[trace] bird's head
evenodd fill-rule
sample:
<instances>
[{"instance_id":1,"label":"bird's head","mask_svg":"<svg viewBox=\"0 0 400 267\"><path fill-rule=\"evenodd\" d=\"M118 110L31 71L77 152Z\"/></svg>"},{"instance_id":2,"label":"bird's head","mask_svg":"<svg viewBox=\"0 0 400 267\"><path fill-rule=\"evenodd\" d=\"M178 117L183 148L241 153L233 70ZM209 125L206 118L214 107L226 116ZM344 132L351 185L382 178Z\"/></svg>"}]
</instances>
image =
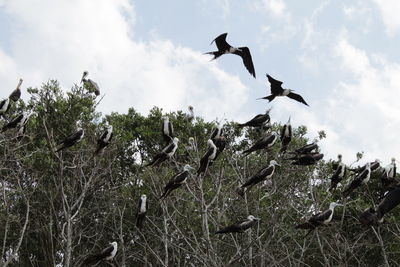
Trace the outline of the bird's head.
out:
<instances>
[{"instance_id":1,"label":"bird's head","mask_svg":"<svg viewBox=\"0 0 400 267\"><path fill-rule=\"evenodd\" d=\"M193 137L189 137L188 141L189 143L189 144L193 145L194 143L194 138Z\"/></svg>"},{"instance_id":2,"label":"bird's head","mask_svg":"<svg viewBox=\"0 0 400 267\"><path fill-rule=\"evenodd\" d=\"M189 105L188 107L189 111L193 111L193 106Z\"/></svg>"},{"instance_id":3,"label":"bird's head","mask_svg":"<svg viewBox=\"0 0 400 267\"><path fill-rule=\"evenodd\" d=\"M22 84L23 80L24 79L20 78L19 81L17 88L19 89L19 88Z\"/></svg>"},{"instance_id":4,"label":"bird's head","mask_svg":"<svg viewBox=\"0 0 400 267\"><path fill-rule=\"evenodd\" d=\"M110 245L111 245L115 248L113 249L117 249L117 242L113 241L115 242L110 243Z\"/></svg>"},{"instance_id":5,"label":"bird's head","mask_svg":"<svg viewBox=\"0 0 400 267\"><path fill-rule=\"evenodd\" d=\"M391 161L393 164L397 161L396 160L395 158L392 158Z\"/></svg>"},{"instance_id":6,"label":"bird's head","mask_svg":"<svg viewBox=\"0 0 400 267\"><path fill-rule=\"evenodd\" d=\"M176 144L179 142L179 139L176 137L173 138L173 143Z\"/></svg>"},{"instance_id":7,"label":"bird's head","mask_svg":"<svg viewBox=\"0 0 400 267\"><path fill-rule=\"evenodd\" d=\"M195 169L192 167L188 164L187 163L184 167L184 171L189 171L191 169Z\"/></svg>"},{"instance_id":8,"label":"bird's head","mask_svg":"<svg viewBox=\"0 0 400 267\"><path fill-rule=\"evenodd\" d=\"M81 79L81 83L82 83L89 73L88 71L84 71Z\"/></svg>"},{"instance_id":9,"label":"bird's head","mask_svg":"<svg viewBox=\"0 0 400 267\"><path fill-rule=\"evenodd\" d=\"M144 193L142 196L141 194L141 199L142 201L146 201L147 197Z\"/></svg>"},{"instance_id":10,"label":"bird's head","mask_svg":"<svg viewBox=\"0 0 400 267\"><path fill-rule=\"evenodd\" d=\"M270 165L279 166L281 165L276 162L278 161L272 160L270 161Z\"/></svg>"},{"instance_id":11,"label":"bird's head","mask_svg":"<svg viewBox=\"0 0 400 267\"><path fill-rule=\"evenodd\" d=\"M260 218L258 218L252 215L250 215L246 218L251 221L257 220L260 220Z\"/></svg>"},{"instance_id":12,"label":"bird's head","mask_svg":"<svg viewBox=\"0 0 400 267\"><path fill-rule=\"evenodd\" d=\"M342 159L342 155L341 154L337 154L339 155L337 156L339 161L343 160Z\"/></svg>"},{"instance_id":13,"label":"bird's head","mask_svg":"<svg viewBox=\"0 0 400 267\"><path fill-rule=\"evenodd\" d=\"M336 202L331 202L330 205L330 209L333 209L338 206L342 206L344 205Z\"/></svg>"}]
</instances>

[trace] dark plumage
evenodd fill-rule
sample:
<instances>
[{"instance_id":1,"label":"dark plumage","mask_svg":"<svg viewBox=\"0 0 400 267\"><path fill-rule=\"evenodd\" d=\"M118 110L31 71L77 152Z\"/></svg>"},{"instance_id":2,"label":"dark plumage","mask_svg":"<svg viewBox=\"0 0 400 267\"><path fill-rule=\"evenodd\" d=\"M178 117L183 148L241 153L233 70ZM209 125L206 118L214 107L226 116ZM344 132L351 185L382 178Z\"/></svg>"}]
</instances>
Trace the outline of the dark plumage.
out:
<instances>
[{"instance_id":1,"label":"dark plumage","mask_svg":"<svg viewBox=\"0 0 400 267\"><path fill-rule=\"evenodd\" d=\"M104 148L110 144L112 140L113 134L113 128L110 124L97 141L97 147L95 152L93 153L96 155L102 154L104 152Z\"/></svg>"},{"instance_id":2,"label":"dark plumage","mask_svg":"<svg viewBox=\"0 0 400 267\"><path fill-rule=\"evenodd\" d=\"M311 231L310 232L320 225L325 225L329 223L332 219L334 211L335 206L343 206L343 205L333 202L332 202L327 210L323 212L320 212L312 216L307 222L300 224L295 227L297 229L308 229Z\"/></svg>"},{"instance_id":3,"label":"dark plumage","mask_svg":"<svg viewBox=\"0 0 400 267\"><path fill-rule=\"evenodd\" d=\"M21 96L21 91L20 86L22 85L23 79L20 79L18 84L15 90L10 94L9 99L10 99L15 102L19 100Z\"/></svg>"},{"instance_id":4,"label":"dark plumage","mask_svg":"<svg viewBox=\"0 0 400 267\"><path fill-rule=\"evenodd\" d=\"M215 234L235 233L242 233L256 224L259 219L260 221L260 219L253 216L254 215L249 215L246 220L243 220L217 231Z\"/></svg>"},{"instance_id":5,"label":"dark plumage","mask_svg":"<svg viewBox=\"0 0 400 267\"><path fill-rule=\"evenodd\" d=\"M163 118L162 127L161 129L163 138L167 145L168 144L173 141L174 135L174 129L172 124L169 120L169 117L165 116Z\"/></svg>"},{"instance_id":6,"label":"dark plumage","mask_svg":"<svg viewBox=\"0 0 400 267\"><path fill-rule=\"evenodd\" d=\"M400 202L400 186L397 186L392 190L387 193L384 198L378 206L377 209L377 217L379 222L382 223L384 215L390 211L397 206Z\"/></svg>"},{"instance_id":7,"label":"dark plumage","mask_svg":"<svg viewBox=\"0 0 400 267\"><path fill-rule=\"evenodd\" d=\"M361 213L360 212L359 218L359 222L364 225L369 226L377 225L378 224L378 220L375 209L371 207L372 208L368 208Z\"/></svg>"},{"instance_id":8,"label":"dark plumage","mask_svg":"<svg viewBox=\"0 0 400 267\"><path fill-rule=\"evenodd\" d=\"M304 166L308 165L312 165L323 158L324 154L323 154L316 152L312 152L312 153L297 155L293 157L289 158L289 159L293 160L292 163L292 165L304 165Z\"/></svg>"},{"instance_id":9,"label":"dark plumage","mask_svg":"<svg viewBox=\"0 0 400 267\"><path fill-rule=\"evenodd\" d=\"M140 231L143 227L143 225L146 217L147 209L147 197L144 193L139 200L137 211L136 214L136 226Z\"/></svg>"},{"instance_id":10,"label":"dark plumage","mask_svg":"<svg viewBox=\"0 0 400 267\"><path fill-rule=\"evenodd\" d=\"M255 79L256 75L251 55L250 50L246 47L238 47L240 48L233 47L226 42L226 39L227 33L225 33L220 35L215 39L211 42L211 45L214 41L215 42L218 49L218 51L208 52L204 54L210 54L214 56L213 60L216 59L224 54L233 54L237 55L241 57L246 68L249 72Z\"/></svg>"},{"instance_id":11,"label":"dark plumage","mask_svg":"<svg viewBox=\"0 0 400 267\"><path fill-rule=\"evenodd\" d=\"M285 153L292 138L292 127L290 123L290 117L288 121L281 129L280 134L280 139L281 143L280 154Z\"/></svg>"},{"instance_id":12,"label":"dark plumage","mask_svg":"<svg viewBox=\"0 0 400 267\"><path fill-rule=\"evenodd\" d=\"M338 157L338 161L336 165L337 165L334 173L331 178L331 185L329 189L331 191L335 189L337 187L338 183L342 181L346 174L346 167L344 163L342 163L342 155L339 154Z\"/></svg>"},{"instance_id":13,"label":"dark plumage","mask_svg":"<svg viewBox=\"0 0 400 267\"><path fill-rule=\"evenodd\" d=\"M153 165L156 166L170 158L174 155L178 147L178 145L179 139L175 137L168 145L164 147L160 153L156 154L151 162L144 166L149 166Z\"/></svg>"},{"instance_id":14,"label":"dark plumage","mask_svg":"<svg viewBox=\"0 0 400 267\"><path fill-rule=\"evenodd\" d=\"M91 93L93 92L96 96L99 96L100 94L100 89L97 83L90 79L86 79L89 73L88 71L84 71L83 74L81 81L82 84L82 81L87 90Z\"/></svg>"},{"instance_id":15,"label":"dark plumage","mask_svg":"<svg viewBox=\"0 0 400 267\"><path fill-rule=\"evenodd\" d=\"M83 265L96 265L101 261L103 260L108 261L112 261L115 256L117 252L117 242L112 242L110 247L108 247L103 250L98 254L92 255L88 257L83 261Z\"/></svg>"},{"instance_id":16,"label":"dark plumage","mask_svg":"<svg viewBox=\"0 0 400 267\"><path fill-rule=\"evenodd\" d=\"M274 173L277 164L279 167L279 165L275 160L271 160L269 165L265 167L260 170L254 175L249 178L242 186L241 184L241 188L245 188L246 187L250 188L255 185L267 179L272 177Z\"/></svg>"},{"instance_id":17,"label":"dark plumage","mask_svg":"<svg viewBox=\"0 0 400 267\"><path fill-rule=\"evenodd\" d=\"M317 149L318 147L319 146L315 143L310 143L312 144L307 144L299 148L294 151L295 154L307 154L312 152L312 151Z\"/></svg>"},{"instance_id":18,"label":"dark plumage","mask_svg":"<svg viewBox=\"0 0 400 267\"><path fill-rule=\"evenodd\" d=\"M28 120L30 116L30 114L26 112L23 112L17 116L12 120L8 123L3 126L2 128L2 132L4 132L10 129L16 128L18 127L20 128L24 126Z\"/></svg>"},{"instance_id":19,"label":"dark plumage","mask_svg":"<svg viewBox=\"0 0 400 267\"><path fill-rule=\"evenodd\" d=\"M54 152L58 152L66 148L73 146L78 143L83 139L84 135L84 130L79 126L81 122L77 122L77 126L78 126L75 132L57 144L58 145L62 145Z\"/></svg>"},{"instance_id":20,"label":"dark plumage","mask_svg":"<svg viewBox=\"0 0 400 267\"><path fill-rule=\"evenodd\" d=\"M377 170L380 166L380 160L378 159L374 160L376 161L370 162L370 166L371 172ZM366 166L365 164L364 166L351 169L348 169L351 171L357 174L360 173L365 170Z\"/></svg>"},{"instance_id":21,"label":"dark plumage","mask_svg":"<svg viewBox=\"0 0 400 267\"><path fill-rule=\"evenodd\" d=\"M210 138L207 142L207 147L208 147L207 151L203 156L200 161L200 165L198 170L197 171L197 175L201 175L200 174L205 172L212 161L215 160L217 152L217 148L213 141Z\"/></svg>"},{"instance_id":22,"label":"dark plumage","mask_svg":"<svg viewBox=\"0 0 400 267\"><path fill-rule=\"evenodd\" d=\"M10 106L10 102L9 98L5 98L7 99L3 99L0 103L0 117L4 116L6 112L8 112L9 109L11 105Z\"/></svg>"},{"instance_id":23,"label":"dark plumage","mask_svg":"<svg viewBox=\"0 0 400 267\"><path fill-rule=\"evenodd\" d=\"M268 109L265 114L259 114L257 115L249 121L245 123L241 124L238 124L239 127L243 127L247 126L254 127L261 127L265 124L271 121L269 120L271 119L269 113L271 109Z\"/></svg>"},{"instance_id":24,"label":"dark plumage","mask_svg":"<svg viewBox=\"0 0 400 267\"><path fill-rule=\"evenodd\" d=\"M371 172L370 163L366 163L366 168L360 173L356 175L352 181L348 186L343 192L343 196L346 197L355 189L363 184L365 184L369 181Z\"/></svg>"},{"instance_id":25,"label":"dark plumage","mask_svg":"<svg viewBox=\"0 0 400 267\"><path fill-rule=\"evenodd\" d=\"M255 151L262 149L267 149L273 146L278 138L278 136L275 132L271 132L273 133L267 135L260 139L256 141L256 143L248 149L242 152L244 155L245 156L246 156Z\"/></svg>"},{"instance_id":26,"label":"dark plumage","mask_svg":"<svg viewBox=\"0 0 400 267\"><path fill-rule=\"evenodd\" d=\"M308 106L308 105L301 95L292 92L294 91L290 89L284 89L282 88L282 84L283 82L276 80L269 75L267 74L268 81L270 82L271 95L270 95L259 99L267 99L270 103L275 97L282 96L286 96L295 100Z\"/></svg>"},{"instance_id":27,"label":"dark plumage","mask_svg":"<svg viewBox=\"0 0 400 267\"><path fill-rule=\"evenodd\" d=\"M180 172L174 175L165 186L163 194L160 197L160 199L167 197L172 191L182 186L186 181L189 175L189 170L194 168L187 164L184 167L183 171Z\"/></svg>"}]
</instances>

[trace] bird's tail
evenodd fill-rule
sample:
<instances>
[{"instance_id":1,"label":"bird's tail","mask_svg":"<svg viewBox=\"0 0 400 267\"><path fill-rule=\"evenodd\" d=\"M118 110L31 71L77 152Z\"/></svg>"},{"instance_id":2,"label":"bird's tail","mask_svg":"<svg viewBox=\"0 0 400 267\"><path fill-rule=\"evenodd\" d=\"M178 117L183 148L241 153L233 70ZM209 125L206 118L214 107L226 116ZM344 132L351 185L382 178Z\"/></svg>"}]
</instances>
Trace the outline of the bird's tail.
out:
<instances>
[{"instance_id":1,"label":"bird's tail","mask_svg":"<svg viewBox=\"0 0 400 267\"><path fill-rule=\"evenodd\" d=\"M169 190L168 190L164 191L164 192L159 198L159 200L161 200L168 196L169 192Z\"/></svg>"},{"instance_id":2,"label":"bird's tail","mask_svg":"<svg viewBox=\"0 0 400 267\"><path fill-rule=\"evenodd\" d=\"M100 255L92 255L88 257L83 261L83 265L92 265L96 263L99 263L97 262L101 260L102 259L98 256Z\"/></svg>"},{"instance_id":3,"label":"bird's tail","mask_svg":"<svg viewBox=\"0 0 400 267\"><path fill-rule=\"evenodd\" d=\"M93 154L93 156L97 156L103 153L104 149L104 148L100 146L99 145Z\"/></svg>"},{"instance_id":4,"label":"bird's tail","mask_svg":"<svg viewBox=\"0 0 400 267\"><path fill-rule=\"evenodd\" d=\"M270 95L265 97L259 98L257 100L261 99L265 99L269 101L270 103L275 97L275 95Z\"/></svg>"},{"instance_id":5,"label":"bird's tail","mask_svg":"<svg viewBox=\"0 0 400 267\"><path fill-rule=\"evenodd\" d=\"M300 224L299 224L295 226L295 229L305 229L314 230L315 228L316 227L308 222Z\"/></svg>"},{"instance_id":6,"label":"bird's tail","mask_svg":"<svg viewBox=\"0 0 400 267\"><path fill-rule=\"evenodd\" d=\"M56 153L64 149L66 147L62 146L54 152L56 152Z\"/></svg>"},{"instance_id":7,"label":"bird's tail","mask_svg":"<svg viewBox=\"0 0 400 267\"><path fill-rule=\"evenodd\" d=\"M215 51L211 52L203 53L205 54L209 54L215 56L210 60L214 60L218 58L224 54L224 52L222 51Z\"/></svg>"}]
</instances>

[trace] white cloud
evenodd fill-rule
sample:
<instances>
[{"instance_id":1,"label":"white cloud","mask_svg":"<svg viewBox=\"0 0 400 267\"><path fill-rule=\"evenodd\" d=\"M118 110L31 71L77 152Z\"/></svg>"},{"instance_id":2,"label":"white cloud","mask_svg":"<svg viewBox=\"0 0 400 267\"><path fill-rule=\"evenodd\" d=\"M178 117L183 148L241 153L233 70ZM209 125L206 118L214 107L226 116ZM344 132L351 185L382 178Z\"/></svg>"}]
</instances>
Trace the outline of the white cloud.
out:
<instances>
[{"instance_id":1,"label":"white cloud","mask_svg":"<svg viewBox=\"0 0 400 267\"><path fill-rule=\"evenodd\" d=\"M286 16L285 11L286 13L286 5L284 1L282 0L262 0L261 3L262 7L269 12L277 16Z\"/></svg>"},{"instance_id":2,"label":"white cloud","mask_svg":"<svg viewBox=\"0 0 400 267\"><path fill-rule=\"evenodd\" d=\"M238 116L240 108L247 100L247 87L236 77L225 72L218 68L217 62L210 62L208 57L197 51L175 45L172 41L155 38L149 41L139 41L141 37L136 37L134 29L135 13L134 6L127 0L65 0L61 1L43 0L24 1L20 0L5 1L5 10L15 23L11 38L11 53L7 55L0 46L0 57L2 64L0 68L0 80L13 86L20 74L24 79L24 86L37 86L51 78L57 78L63 87L68 89L80 79L83 70L89 70L89 77L98 83L105 97L99 108L106 112L115 111L124 112L130 106L144 113L154 106L163 107L166 111L185 109L190 104L194 105L196 114L212 118L225 114L229 118Z\"/></svg>"},{"instance_id":3,"label":"white cloud","mask_svg":"<svg viewBox=\"0 0 400 267\"><path fill-rule=\"evenodd\" d=\"M400 17L398 13L400 9L400 1L396 0L373 0L377 5L379 9L388 34L390 35L394 35L399 29L400 31Z\"/></svg>"}]
</instances>

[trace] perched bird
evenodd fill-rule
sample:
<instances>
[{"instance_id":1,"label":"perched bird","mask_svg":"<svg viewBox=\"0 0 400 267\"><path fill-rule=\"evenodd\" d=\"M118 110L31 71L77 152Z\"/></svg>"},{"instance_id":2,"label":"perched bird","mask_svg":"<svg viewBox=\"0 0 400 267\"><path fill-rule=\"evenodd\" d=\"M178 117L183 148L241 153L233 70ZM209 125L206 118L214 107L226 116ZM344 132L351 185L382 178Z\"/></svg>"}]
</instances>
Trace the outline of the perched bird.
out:
<instances>
[{"instance_id":1,"label":"perched bird","mask_svg":"<svg viewBox=\"0 0 400 267\"><path fill-rule=\"evenodd\" d=\"M253 152L257 150L263 149L267 149L273 146L278 138L278 136L276 132L272 132L271 134L268 134L262 138L256 141L256 143L248 149L242 152L244 155L245 156L246 156Z\"/></svg>"},{"instance_id":2,"label":"perched bird","mask_svg":"<svg viewBox=\"0 0 400 267\"><path fill-rule=\"evenodd\" d=\"M3 99L0 103L0 117L4 116L5 113L9 110L10 106L10 102L9 98L5 98L7 99Z\"/></svg>"},{"instance_id":3,"label":"perched bird","mask_svg":"<svg viewBox=\"0 0 400 267\"><path fill-rule=\"evenodd\" d=\"M381 161L378 159L374 160L376 161L370 162L370 166L371 172L376 170L380 167ZM366 169L366 165L364 165L364 166L351 169L348 169L351 171L358 174L359 173L360 173Z\"/></svg>"},{"instance_id":4,"label":"perched bird","mask_svg":"<svg viewBox=\"0 0 400 267\"><path fill-rule=\"evenodd\" d=\"M106 129L97 141L97 147L95 153L94 151L94 155L98 155L103 153L104 152L104 148L110 144L113 136L113 129L112 125L108 125L106 128Z\"/></svg>"},{"instance_id":5,"label":"perched bird","mask_svg":"<svg viewBox=\"0 0 400 267\"><path fill-rule=\"evenodd\" d=\"M338 206L344 206L341 204L339 204L335 202L332 202L327 210L323 212L320 212L314 215L310 218L309 218L307 222L300 224L295 227L297 229L307 229L311 230L306 235L316 228L321 225L327 225L332 219L334 211L334 208Z\"/></svg>"},{"instance_id":6,"label":"perched bird","mask_svg":"<svg viewBox=\"0 0 400 267\"><path fill-rule=\"evenodd\" d=\"M363 184L365 184L369 181L371 172L371 165L368 161L364 170L355 176L355 177L350 184L343 192L343 196L346 197L355 189Z\"/></svg>"},{"instance_id":7,"label":"perched bird","mask_svg":"<svg viewBox=\"0 0 400 267\"><path fill-rule=\"evenodd\" d=\"M318 149L318 145L315 143L310 143L312 144L307 144L297 149L293 152L291 153L298 154L306 154L310 153L314 150Z\"/></svg>"},{"instance_id":8,"label":"perched bird","mask_svg":"<svg viewBox=\"0 0 400 267\"><path fill-rule=\"evenodd\" d=\"M82 140L84 136L84 131L82 127L81 129L81 121L77 121L76 126L77 127L74 133L73 133L63 140L57 144L57 146L61 146L54 152L58 152L66 148L73 146L78 143Z\"/></svg>"},{"instance_id":9,"label":"perched bird","mask_svg":"<svg viewBox=\"0 0 400 267\"><path fill-rule=\"evenodd\" d=\"M311 152L313 153L301 154L287 159L292 160L292 165L304 165L302 166L312 165L316 163L317 161L321 160L324 156L325 155L317 152Z\"/></svg>"},{"instance_id":10,"label":"perched bird","mask_svg":"<svg viewBox=\"0 0 400 267\"><path fill-rule=\"evenodd\" d=\"M382 224L384 215L397 206L400 202L400 186L397 186L392 190L387 193L384 198L378 206L377 209L377 214L378 222Z\"/></svg>"},{"instance_id":11,"label":"perched bird","mask_svg":"<svg viewBox=\"0 0 400 267\"><path fill-rule=\"evenodd\" d=\"M289 119L287 123L281 128L280 135L281 147L280 152L281 154L286 152L288 146L292 138L292 127L290 123L290 116Z\"/></svg>"},{"instance_id":12,"label":"perched bird","mask_svg":"<svg viewBox=\"0 0 400 267\"><path fill-rule=\"evenodd\" d=\"M193 106L189 105L188 108L189 113L184 115L184 119L190 122L194 119L194 115Z\"/></svg>"},{"instance_id":13,"label":"perched bird","mask_svg":"<svg viewBox=\"0 0 400 267\"><path fill-rule=\"evenodd\" d=\"M143 225L146 217L147 209L147 197L144 193L143 195L141 195L138 205L138 208L136 214L136 226L140 231L143 227Z\"/></svg>"},{"instance_id":14,"label":"perched bird","mask_svg":"<svg viewBox=\"0 0 400 267\"><path fill-rule=\"evenodd\" d=\"M246 220L243 220L217 231L215 234L235 233L242 233L250 228L256 224L260 219L252 215L249 215Z\"/></svg>"},{"instance_id":15,"label":"perched bird","mask_svg":"<svg viewBox=\"0 0 400 267\"><path fill-rule=\"evenodd\" d=\"M337 187L338 183L342 181L346 174L346 167L344 163L342 163L342 156L340 153L338 156L338 161L336 165L337 165L334 173L331 178L331 187L330 185L329 191L332 191Z\"/></svg>"},{"instance_id":16,"label":"perched bird","mask_svg":"<svg viewBox=\"0 0 400 267\"><path fill-rule=\"evenodd\" d=\"M265 114L259 114L257 115L249 121L245 123L241 124L238 124L239 127L243 127L247 126L254 127L262 127L265 123L269 123L271 118L269 114L271 110L271 108L267 110L266 110Z\"/></svg>"},{"instance_id":17,"label":"perched bird","mask_svg":"<svg viewBox=\"0 0 400 267\"><path fill-rule=\"evenodd\" d=\"M165 161L171 158L175 153L178 147L178 145L179 139L176 137L174 137L170 143L162 149L162 151L154 156L153 160L145 166L149 166L153 165L156 166Z\"/></svg>"},{"instance_id":18,"label":"perched bird","mask_svg":"<svg viewBox=\"0 0 400 267\"><path fill-rule=\"evenodd\" d=\"M221 122L217 122L217 127L214 127L212 130L210 137L210 138L215 144L215 140L219 138L222 135L223 131L223 124Z\"/></svg>"},{"instance_id":19,"label":"perched bird","mask_svg":"<svg viewBox=\"0 0 400 267\"><path fill-rule=\"evenodd\" d=\"M108 247L102 250L99 254L93 255L90 256L85 259L83 263L85 265L97 265L99 262L103 260L108 261L112 261L115 256L117 252L117 242L112 242L110 247Z\"/></svg>"},{"instance_id":20,"label":"perched bird","mask_svg":"<svg viewBox=\"0 0 400 267\"><path fill-rule=\"evenodd\" d=\"M90 79L86 79L89 73L88 71L84 71L83 74L81 81L81 84L83 81L83 83L86 88L91 94L92 92L97 96L101 95L100 94L100 89L97 83Z\"/></svg>"},{"instance_id":21,"label":"perched bird","mask_svg":"<svg viewBox=\"0 0 400 267\"><path fill-rule=\"evenodd\" d=\"M23 79L19 79L19 82L15 90L10 94L9 99L10 99L15 102L19 100L21 96L21 91L20 86L22 85Z\"/></svg>"},{"instance_id":22,"label":"perched bird","mask_svg":"<svg viewBox=\"0 0 400 267\"><path fill-rule=\"evenodd\" d=\"M395 158L392 158L391 160L391 164L387 165L385 168L385 174L387 179L394 179L396 175L397 170L396 169L396 162Z\"/></svg>"},{"instance_id":23,"label":"perched bird","mask_svg":"<svg viewBox=\"0 0 400 267\"><path fill-rule=\"evenodd\" d=\"M274 173L276 166L280 166L275 160L271 160L268 166L265 167L260 170L254 175L249 178L242 186L241 184L241 188L245 188L247 187L249 189L253 186L263 181L272 177Z\"/></svg>"},{"instance_id":24,"label":"perched bird","mask_svg":"<svg viewBox=\"0 0 400 267\"><path fill-rule=\"evenodd\" d=\"M207 142L207 147L208 147L207 151L203 156L200 161L200 165L198 170L197 171L197 175L201 175L200 174L205 172L207 169L211 161L215 160L217 152L217 148L213 141L210 138Z\"/></svg>"},{"instance_id":25,"label":"perched bird","mask_svg":"<svg viewBox=\"0 0 400 267\"><path fill-rule=\"evenodd\" d=\"M378 220L376 212L374 208L371 207L366 209L359 215L359 222L364 225L369 226L374 225L378 225Z\"/></svg>"},{"instance_id":26,"label":"perched bird","mask_svg":"<svg viewBox=\"0 0 400 267\"><path fill-rule=\"evenodd\" d=\"M251 75L256 79L256 75L252 59L249 48L247 47L238 47L240 48L233 47L226 42L226 39L227 33L225 33L220 35L215 39L211 42L211 45L214 41L215 42L218 49L218 51L208 52L204 54L210 54L214 56L213 60L216 59L224 54L233 54L237 55L241 57L246 68Z\"/></svg>"},{"instance_id":27,"label":"perched bird","mask_svg":"<svg viewBox=\"0 0 400 267\"><path fill-rule=\"evenodd\" d=\"M214 139L213 142L217 148L217 150L215 158L212 162L210 162L209 166L213 165L212 164L224 150L226 146L226 138L223 136L219 136L219 137Z\"/></svg>"},{"instance_id":28,"label":"perched bird","mask_svg":"<svg viewBox=\"0 0 400 267\"><path fill-rule=\"evenodd\" d=\"M162 199L166 197L174 190L182 186L186 181L189 175L189 170L194 168L187 164L186 164L183 169L184 170L174 175L165 186L163 194L160 197L160 199Z\"/></svg>"},{"instance_id":29,"label":"perched bird","mask_svg":"<svg viewBox=\"0 0 400 267\"><path fill-rule=\"evenodd\" d=\"M3 126L2 128L2 132L4 132L8 130L9 129L17 128L17 127L21 128L22 127L26 124L28 120L31 115L32 114L27 112L23 112L17 116L12 120L8 123Z\"/></svg>"},{"instance_id":30,"label":"perched bird","mask_svg":"<svg viewBox=\"0 0 400 267\"><path fill-rule=\"evenodd\" d=\"M169 144L172 140L174 136L174 129L172 124L169 120L169 117L167 116L163 116L162 129L162 135L166 144Z\"/></svg>"},{"instance_id":31,"label":"perched bird","mask_svg":"<svg viewBox=\"0 0 400 267\"><path fill-rule=\"evenodd\" d=\"M259 99L267 99L270 103L275 97L282 96L286 96L304 104L308 106L308 105L301 95L292 92L295 90L288 89L284 89L282 88L282 84L283 82L276 80L269 75L267 74L268 81L270 82L271 95L270 95Z\"/></svg>"}]
</instances>

